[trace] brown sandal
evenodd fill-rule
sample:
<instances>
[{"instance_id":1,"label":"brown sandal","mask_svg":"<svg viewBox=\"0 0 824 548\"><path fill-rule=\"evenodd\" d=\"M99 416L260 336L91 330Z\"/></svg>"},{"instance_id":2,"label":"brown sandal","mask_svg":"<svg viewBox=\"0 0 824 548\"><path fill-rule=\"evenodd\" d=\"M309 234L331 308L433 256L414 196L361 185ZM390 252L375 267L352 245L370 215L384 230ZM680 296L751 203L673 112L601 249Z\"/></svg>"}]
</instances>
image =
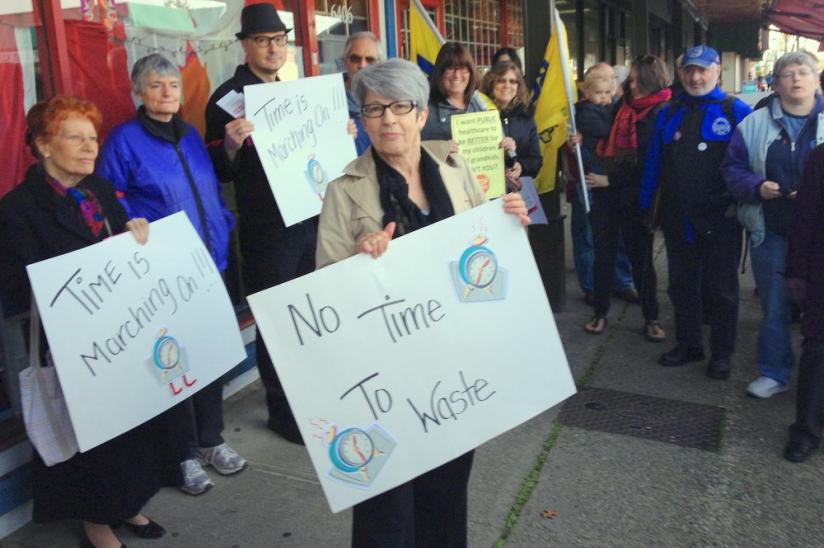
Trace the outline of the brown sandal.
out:
<instances>
[{"instance_id":1,"label":"brown sandal","mask_svg":"<svg viewBox=\"0 0 824 548\"><path fill-rule=\"evenodd\" d=\"M661 342L665 340L666 336L665 332L657 320L651 320L646 322L645 326L643 331L645 339L651 342Z\"/></svg>"},{"instance_id":2,"label":"brown sandal","mask_svg":"<svg viewBox=\"0 0 824 548\"><path fill-rule=\"evenodd\" d=\"M587 333L595 335L600 335L605 329L607 325L607 318L600 316L594 316L588 323L584 325L584 328Z\"/></svg>"}]
</instances>

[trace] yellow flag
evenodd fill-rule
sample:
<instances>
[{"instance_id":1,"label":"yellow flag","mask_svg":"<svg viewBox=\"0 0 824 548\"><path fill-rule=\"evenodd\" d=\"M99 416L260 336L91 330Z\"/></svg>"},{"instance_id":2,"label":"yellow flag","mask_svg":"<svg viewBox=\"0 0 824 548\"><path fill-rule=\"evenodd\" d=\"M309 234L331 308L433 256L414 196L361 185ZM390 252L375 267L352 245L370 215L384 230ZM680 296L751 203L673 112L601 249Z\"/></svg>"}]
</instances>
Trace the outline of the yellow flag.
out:
<instances>
[{"instance_id":1,"label":"yellow flag","mask_svg":"<svg viewBox=\"0 0 824 548\"><path fill-rule=\"evenodd\" d=\"M536 186L540 194L554 190L557 173L557 152L566 140L571 107L576 100L577 95L571 84L566 30L556 9L554 15L555 25L555 33L550 37L545 53L545 57L533 88L532 103L534 107L534 118L537 128L543 159L542 167L536 179Z\"/></svg>"},{"instance_id":2,"label":"yellow flag","mask_svg":"<svg viewBox=\"0 0 824 548\"><path fill-rule=\"evenodd\" d=\"M409 14L409 60L416 63L427 75L431 75L437 55L444 41L442 36L419 0L411 0Z\"/></svg>"}]
</instances>

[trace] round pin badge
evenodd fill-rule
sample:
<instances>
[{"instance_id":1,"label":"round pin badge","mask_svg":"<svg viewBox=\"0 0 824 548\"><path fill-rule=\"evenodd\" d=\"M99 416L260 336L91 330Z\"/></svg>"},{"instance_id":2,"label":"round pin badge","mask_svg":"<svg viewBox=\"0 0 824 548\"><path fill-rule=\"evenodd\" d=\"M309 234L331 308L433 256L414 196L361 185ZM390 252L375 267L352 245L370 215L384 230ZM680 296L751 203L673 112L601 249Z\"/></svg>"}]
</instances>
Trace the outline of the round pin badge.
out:
<instances>
[{"instance_id":1,"label":"round pin badge","mask_svg":"<svg viewBox=\"0 0 824 548\"><path fill-rule=\"evenodd\" d=\"M700 142L697 147L698 150L702 152L706 150L708 147L707 143L703 142Z\"/></svg>"}]
</instances>

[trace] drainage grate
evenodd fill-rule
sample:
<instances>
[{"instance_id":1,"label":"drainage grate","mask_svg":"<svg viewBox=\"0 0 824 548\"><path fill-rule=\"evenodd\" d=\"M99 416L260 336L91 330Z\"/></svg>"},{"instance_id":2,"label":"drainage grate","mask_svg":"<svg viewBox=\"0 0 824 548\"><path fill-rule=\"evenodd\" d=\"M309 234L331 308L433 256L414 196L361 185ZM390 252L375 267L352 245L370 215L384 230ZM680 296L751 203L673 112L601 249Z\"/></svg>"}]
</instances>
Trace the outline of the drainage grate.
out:
<instances>
[{"instance_id":1,"label":"drainage grate","mask_svg":"<svg viewBox=\"0 0 824 548\"><path fill-rule=\"evenodd\" d=\"M706 450L718 450L720 443L723 408L604 389L590 388L582 390L565 402L558 417L563 425L632 436Z\"/></svg>"}]
</instances>

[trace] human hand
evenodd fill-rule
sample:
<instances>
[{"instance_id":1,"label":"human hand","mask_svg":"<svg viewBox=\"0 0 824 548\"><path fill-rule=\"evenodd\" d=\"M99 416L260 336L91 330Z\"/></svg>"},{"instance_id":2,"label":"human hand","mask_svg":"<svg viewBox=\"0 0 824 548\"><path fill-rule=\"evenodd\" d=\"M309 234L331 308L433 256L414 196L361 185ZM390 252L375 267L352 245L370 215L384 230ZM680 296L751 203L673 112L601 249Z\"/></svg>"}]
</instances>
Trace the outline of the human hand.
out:
<instances>
[{"instance_id":1,"label":"human hand","mask_svg":"<svg viewBox=\"0 0 824 548\"><path fill-rule=\"evenodd\" d=\"M357 127L353 119L349 118L347 125L347 132L351 135L353 139L357 139L358 132Z\"/></svg>"},{"instance_id":2,"label":"human hand","mask_svg":"<svg viewBox=\"0 0 824 548\"><path fill-rule=\"evenodd\" d=\"M521 186L520 178L522 171L522 167L519 162L515 162L512 168L510 168L505 171L505 175L508 185L509 185L516 190L519 190Z\"/></svg>"},{"instance_id":3,"label":"human hand","mask_svg":"<svg viewBox=\"0 0 824 548\"><path fill-rule=\"evenodd\" d=\"M504 137L501 142L499 146L505 151L515 151L517 147L515 140L511 137Z\"/></svg>"},{"instance_id":4,"label":"human hand","mask_svg":"<svg viewBox=\"0 0 824 548\"><path fill-rule=\"evenodd\" d=\"M583 137L581 133L571 133L567 138L567 143L571 148L578 144L582 143Z\"/></svg>"},{"instance_id":5,"label":"human hand","mask_svg":"<svg viewBox=\"0 0 824 548\"><path fill-rule=\"evenodd\" d=\"M531 222L525 202L519 193L513 192L502 196L504 210L507 214L516 215L518 218L522 226L528 226Z\"/></svg>"},{"instance_id":6,"label":"human hand","mask_svg":"<svg viewBox=\"0 0 824 548\"><path fill-rule=\"evenodd\" d=\"M759 194L763 200L769 200L781 197L782 193L780 187L777 182L769 181L764 181L759 187Z\"/></svg>"},{"instance_id":7,"label":"human hand","mask_svg":"<svg viewBox=\"0 0 824 548\"><path fill-rule=\"evenodd\" d=\"M458 153L459 149L459 147L458 142L454 141L455 140L450 140L449 142L450 146L449 150L449 154L454 154Z\"/></svg>"},{"instance_id":8,"label":"human hand","mask_svg":"<svg viewBox=\"0 0 824 548\"><path fill-rule=\"evenodd\" d=\"M795 303L800 305L805 301L807 293L807 284L806 280L799 278L789 278L785 281L789 290L791 298Z\"/></svg>"},{"instance_id":9,"label":"human hand","mask_svg":"<svg viewBox=\"0 0 824 548\"><path fill-rule=\"evenodd\" d=\"M588 173L585 177L586 183L589 188L601 188L608 187L609 183L608 176L600 174Z\"/></svg>"},{"instance_id":10,"label":"human hand","mask_svg":"<svg viewBox=\"0 0 824 548\"><path fill-rule=\"evenodd\" d=\"M241 148L246 138L249 137L254 130L254 124L244 118L238 118L226 124L225 127L224 146L227 152L233 157L236 152Z\"/></svg>"},{"instance_id":11,"label":"human hand","mask_svg":"<svg viewBox=\"0 0 824 548\"><path fill-rule=\"evenodd\" d=\"M149 234L149 222L144 218L134 218L125 223L125 227L132 235L138 244L143 245L147 242Z\"/></svg>"},{"instance_id":12,"label":"human hand","mask_svg":"<svg viewBox=\"0 0 824 548\"><path fill-rule=\"evenodd\" d=\"M373 258L377 259L385 252L394 233L397 223L393 221L387 224L383 230L365 234L357 239L356 248L359 253L365 253L370 254Z\"/></svg>"}]
</instances>

